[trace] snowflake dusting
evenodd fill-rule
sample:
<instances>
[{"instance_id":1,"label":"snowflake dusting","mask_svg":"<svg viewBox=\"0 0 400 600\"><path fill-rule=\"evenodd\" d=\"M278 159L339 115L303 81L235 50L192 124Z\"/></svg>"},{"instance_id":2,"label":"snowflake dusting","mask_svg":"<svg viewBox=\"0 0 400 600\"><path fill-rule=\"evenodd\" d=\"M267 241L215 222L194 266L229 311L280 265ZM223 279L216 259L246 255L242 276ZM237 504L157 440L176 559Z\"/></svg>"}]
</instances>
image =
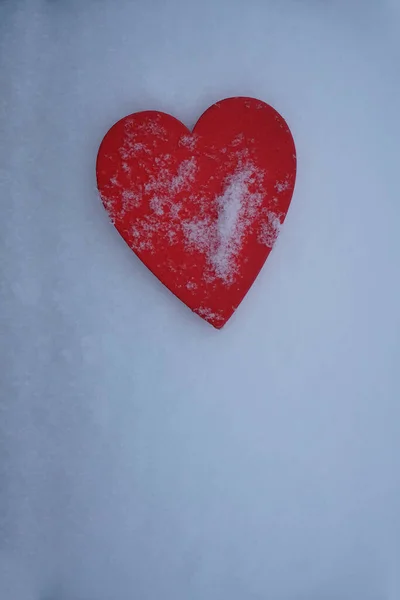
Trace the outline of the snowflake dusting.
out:
<instances>
[{"instance_id":1,"label":"snowflake dusting","mask_svg":"<svg viewBox=\"0 0 400 600\"><path fill-rule=\"evenodd\" d=\"M150 195L149 204L150 212L138 220L132 227L133 243L134 248L140 251L153 251L154 241L162 236L171 246L183 240L187 252L199 252L205 256L207 268L204 273L204 280L209 283L217 279L227 285L232 285L239 271L240 263L239 259L244 239L257 228L258 233L257 240L259 244L272 248L279 233L282 215L261 208L265 198L264 183L265 172L257 168L251 160L240 159L234 173L224 180L222 193L213 199L210 212L210 198L192 192L192 185L197 173L198 165L194 157L181 163L176 174L172 174L164 157L159 158L160 168L156 174L151 174L143 189ZM198 206L197 215L193 217L181 216L182 204L173 200L176 194L190 190L190 200ZM137 205L138 197L134 194L126 196L126 200ZM169 218L160 218L167 212ZM264 216L260 224L260 214Z\"/></svg>"}]
</instances>

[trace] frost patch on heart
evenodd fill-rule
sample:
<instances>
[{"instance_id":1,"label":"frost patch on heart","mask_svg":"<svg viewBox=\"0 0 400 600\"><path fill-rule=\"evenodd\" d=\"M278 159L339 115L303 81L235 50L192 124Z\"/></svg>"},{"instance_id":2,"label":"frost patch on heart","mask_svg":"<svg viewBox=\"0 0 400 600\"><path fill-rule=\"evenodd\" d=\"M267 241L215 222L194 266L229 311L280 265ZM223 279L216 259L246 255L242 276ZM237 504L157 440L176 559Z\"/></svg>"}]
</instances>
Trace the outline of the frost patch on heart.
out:
<instances>
[{"instance_id":1,"label":"frost patch on heart","mask_svg":"<svg viewBox=\"0 0 400 600\"><path fill-rule=\"evenodd\" d=\"M184 160L179 167L177 176L173 178L171 183L171 187L174 192L179 192L183 190L185 186L194 181L197 168L196 160L193 156L191 159Z\"/></svg>"},{"instance_id":2,"label":"frost patch on heart","mask_svg":"<svg viewBox=\"0 0 400 600\"><path fill-rule=\"evenodd\" d=\"M263 199L262 193L250 193L249 185L255 182L256 178L263 180L263 174L256 170L253 164L249 163L245 167L236 171L227 181L227 185L223 195L217 198L218 213L217 226L217 247L210 258L217 276L227 283L231 283L236 267L235 260L240 252L243 236L246 230L251 225L257 210Z\"/></svg>"},{"instance_id":3,"label":"frost patch on heart","mask_svg":"<svg viewBox=\"0 0 400 600\"><path fill-rule=\"evenodd\" d=\"M144 188L146 192L154 192L158 195L162 194L166 195L166 199L170 198L171 191L178 193L182 191L194 181L197 169L196 159L193 157L190 159L184 160L178 168L178 172L175 176L168 167L167 164L168 159L164 160L160 158L157 160L162 161L159 171L155 174L150 174L149 181L145 184Z\"/></svg>"},{"instance_id":4,"label":"frost patch on heart","mask_svg":"<svg viewBox=\"0 0 400 600\"><path fill-rule=\"evenodd\" d=\"M115 198L108 196L103 193L100 193L101 199L108 214L111 224L115 225L116 217L116 213Z\"/></svg>"},{"instance_id":5,"label":"frost patch on heart","mask_svg":"<svg viewBox=\"0 0 400 600\"><path fill-rule=\"evenodd\" d=\"M264 245L272 249L276 241L281 229L282 223L280 219L283 218L283 215L278 215L270 211L263 210L263 212L265 215L265 220L261 223L257 240L259 243Z\"/></svg>"},{"instance_id":6,"label":"frost patch on heart","mask_svg":"<svg viewBox=\"0 0 400 600\"><path fill-rule=\"evenodd\" d=\"M194 157L183 161L178 167L178 171L174 173L168 166L170 155L158 157L160 168L157 174L149 173L149 178L144 187L145 194L152 194L149 200L149 206L151 213L137 220L132 229L132 246L137 250L154 252L155 241L162 239L169 245L173 245L179 242L179 234L182 230L179 214L182 208L182 203L174 201L177 194L190 188L195 178L197 170L197 163ZM170 220L159 218L169 212Z\"/></svg>"},{"instance_id":7,"label":"frost patch on heart","mask_svg":"<svg viewBox=\"0 0 400 600\"><path fill-rule=\"evenodd\" d=\"M152 197L149 203L151 210L156 214L160 216L164 214L164 201L157 196L153 196L155 197Z\"/></svg>"},{"instance_id":8,"label":"frost patch on heart","mask_svg":"<svg viewBox=\"0 0 400 600\"><path fill-rule=\"evenodd\" d=\"M196 313L200 316L208 321L215 322L222 322L225 320L223 316L219 313L215 312L208 308L204 307L201 307L193 311Z\"/></svg>"},{"instance_id":9,"label":"frost patch on heart","mask_svg":"<svg viewBox=\"0 0 400 600\"><path fill-rule=\"evenodd\" d=\"M140 226L133 226L131 230L135 247L139 251L149 251L154 252L154 247L153 236L156 231L151 223L146 221L141 223L140 222Z\"/></svg>"},{"instance_id":10,"label":"frost patch on heart","mask_svg":"<svg viewBox=\"0 0 400 600\"><path fill-rule=\"evenodd\" d=\"M167 133L166 129L158 122L162 119L160 115L150 117L143 122L134 125L137 132L139 132L142 134L150 134L154 136L163 138L164 139Z\"/></svg>"},{"instance_id":11,"label":"frost patch on heart","mask_svg":"<svg viewBox=\"0 0 400 600\"><path fill-rule=\"evenodd\" d=\"M141 203L141 197L130 190L123 190L121 195L122 199L122 213L124 214L131 209L139 207Z\"/></svg>"},{"instance_id":12,"label":"frost patch on heart","mask_svg":"<svg viewBox=\"0 0 400 600\"><path fill-rule=\"evenodd\" d=\"M290 183L288 179L283 180L285 181L277 181L275 184L275 188L279 194L289 189L290 187Z\"/></svg>"},{"instance_id":13,"label":"frost patch on heart","mask_svg":"<svg viewBox=\"0 0 400 600\"><path fill-rule=\"evenodd\" d=\"M208 253L210 249L210 245L212 244L213 224L210 218L196 218L189 221L185 221L181 224L186 241L186 246L188 251L199 251L203 253Z\"/></svg>"},{"instance_id":14,"label":"frost patch on heart","mask_svg":"<svg viewBox=\"0 0 400 600\"><path fill-rule=\"evenodd\" d=\"M197 142L197 138L195 134L185 134L180 138L179 142L179 146L184 147L190 150L194 150L196 146Z\"/></svg>"},{"instance_id":15,"label":"frost patch on heart","mask_svg":"<svg viewBox=\"0 0 400 600\"><path fill-rule=\"evenodd\" d=\"M151 155L153 150L141 142L137 141L138 135L151 134L158 138L165 140L167 133L166 129L153 119L150 118L146 121L139 124L133 119L126 119L124 126L124 142L121 148L119 148L119 153L121 157L125 161L141 155Z\"/></svg>"},{"instance_id":16,"label":"frost patch on heart","mask_svg":"<svg viewBox=\"0 0 400 600\"><path fill-rule=\"evenodd\" d=\"M172 219L177 219L181 208L181 203L174 203L174 199L171 195L171 191L175 195L189 188L194 181L197 170L197 165L194 157L182 162L179 167L176 175L172 174L169 168L162 166L157 175L151 175L144 187L146 193L154 193L149 202L150 209L158 216L162 216L167 208L169 208ZM158 159L164 165L166 160L171 157L168 156Z\"/></svg>"},{"instance_id":17,"label":"frost patch on heart","mask_svg":"<svg viewBox=\"0 0 400 600\"><path fill-rule=\"evenodd\" d=\"M204 273L208 280L212 280L212 275L221 280L227 285L232 285L238 272L238 260L242 247L244 236L252 231L257 216L258 210L264 200L264 195L261 190L265 173L255 167L251 160L237 167L236 171L225 180L225 187L223 193L215 199L215 205L217 216L216 221L208 217L204 218L198 218L183 222L182 226L188 251L195 250L205 254L210 272Z\"/></svg>"},{"instance_id":18,"label":"frost patch on heart","mask_svg":"<svg viewBox=\"0 0 400 600\"><path fill-rule=\"evenodd\" d=\"M157 246L162 245L166 248L183 242L186 252L199 253L205 257L205 263L203 267L203 280L208 284L218 280L228 287L234 284L240 274L241 254L245 240L254 233L259 244L272 248L279 233L282 215L262 207L266 197L264 181L266 173L257 167L244 153L237 153L238 161L235 171L224 180L222 192L212 200L200 192L188 194L187 201L197 206L197 216L188 218L185 209L185 198L181 196L181 201L177 201L177 195L193 189L198 169L195 157L183 161L178 168L172 169L169 155L160 155L157 159L159 167L157 173L149 172L148 180L143 187L143 192L148 199L149 213L136 219L131 228L131 243L134 250L154 253ZM142 199L139 195L127 190L122 190L121 217L130 209L139 206ZM109 202L106 207L111 214L116 210ZM282 184L287 182L276 182Z\"/></svg>"},{"instance_id":19,"label":"frost patch on heart","mask_svg":"<svg viewBox=\"0 0 400 600\"><path fill-rule=\"evenodd\" d=\"M104 192L100 194L104 205L109 215L111 221L114 225L117 219L118 218L123 218L126 214L128 212L135 208L139 207L141 203L141 197L140 195L129 190L123 189L123 188L116 178L111 178L108 188L114 192L109 195L105 194ZM120 207L118 210L118 198L120 203Z\"/></svg>"},{"instance_id":20,"label":"frost patch on heart","mask_svg":"<svg viewBox=\"0 0 400 600\"><path fill-rule=\"evenodd\" d=\"M244 136L242 132L235 137L231 143L232 148L233 147L238 146L242 144L244 140Z\"/></svg>"}]
</instances>

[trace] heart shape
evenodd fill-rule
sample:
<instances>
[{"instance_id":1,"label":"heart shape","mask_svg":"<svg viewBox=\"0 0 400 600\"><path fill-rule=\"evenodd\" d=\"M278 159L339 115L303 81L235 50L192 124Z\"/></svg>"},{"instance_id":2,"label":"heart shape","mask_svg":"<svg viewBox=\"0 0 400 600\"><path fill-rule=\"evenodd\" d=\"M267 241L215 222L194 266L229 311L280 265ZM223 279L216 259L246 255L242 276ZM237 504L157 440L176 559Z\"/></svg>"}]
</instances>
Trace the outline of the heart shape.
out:
<instances>
[{"instance_id":1,"label":"heart shape","mask_svg":"<svg viewBox=\"0 0 400 600\"><path fill-rule=\"evenodd\" d=\"M296 158L294 141L287 124L278 112L264 102L252 98L236 97L223 100L213 105L201 116L192 132L173 116L155 111L148 111L132 114L117 122L106 134L100 146L97 159L97 182L102 201L116 228L129 246L150 270L182 301L196 313L217 328L221 328L235 311L254 281L273 247L290 205L296 177Z\"/></svg>"}]
</instances>

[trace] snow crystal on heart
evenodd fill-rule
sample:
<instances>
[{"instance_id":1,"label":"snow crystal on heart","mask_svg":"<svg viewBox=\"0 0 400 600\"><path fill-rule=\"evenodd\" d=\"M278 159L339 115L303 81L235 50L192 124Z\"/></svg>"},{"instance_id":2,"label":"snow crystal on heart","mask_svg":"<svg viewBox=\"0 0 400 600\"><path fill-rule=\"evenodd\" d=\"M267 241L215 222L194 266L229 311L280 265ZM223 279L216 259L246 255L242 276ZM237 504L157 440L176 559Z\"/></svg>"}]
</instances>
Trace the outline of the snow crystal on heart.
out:
<instances>
[{"instance_id":1,"label":"snow crystal on heart","mask_svg":"<svg viewBox=\"0 0 400 600\"><path fill-rule=\"evenodd\" d=\"M283 215L278 215L270 211L263 211L265 215L265 220L261 224L258 236L258 242L272 249L274 245L280 232L281 226L282 224L280 219L283 218Z\"/></svg>"},{"instance_id":2,"label":"snow crystal on heart","mask_svg":"<svg viewBox=\"0 0 400 600\"><path fill-rule=\"evenodd\" d=\"M196 159L194 157L183 161L179 167L177 175L173 175L168 167L168 159L164 156L163 158L159 157L156 161L159 160L163 165L156 174L150 176L149 180L144 187L146 192L155 192L158 194L165 194L170 198L171 190L175 193L181 192L187 186L194 181L195 176L197 169Z\"/></svg>"},{"instance_id":3,"label":"snow crystal on heart","mask_svg":"<svg viewBox=\"0 0 400 600\"><path fill-rule=\"evenodd\" d=\"M136 122L135 127L136 131L146 134L150 134L154 136L164 138L167 133L166 129L158 122L161 120L161 115L158 114L149 118L138 124Z\"/></svg>"},{"instance_id":4,"label":"snow crystal on heart","mask_svg":"<svg viewBox=\"0 0 400 600\"><path fill-rule=\"evenodd\" d=\"M282 215L262 207L266 196L264 184L265 172L257 167L250 159L240 159L236 170L224 180L221 193L211 199L200 192L187 196L187 201L196 205L198 209L196 216L189 218L185 217L184 200L176 201L177 194L191 189L197 173L197 166L195 157L182 162L174 172L165 165L165 160L161 159L161 167L156 175L151 174L144 188L149 197L149 214L138 219L132 229L132 245L136 250L155 252L155 246L161 242L170 246L183 241L186 252L199 253L205 257L203 280L209 283L218 280L228 286L232 285L240 272L240 255L247 236L256 234L258 243L272 248L279 233ZM134 203L135 198L127 198Z\"/></svg>"},{"instance_id":5,"label":"snow crystal on heart","mask_svg":"<svg viewBox=\"0 0 400 600\"><path fill-rule=\"evenodd\" d=\"M242 246L244 235L252 229L258 210L262 203L264 196L261 191L265 172L258 170L250 160L245 163L240 163L235 172L226 179L223 193L215 199L217 218L213 220L207 217L203 218L196 218L182 223L188 251L195 250L205 254L211 273L206 271L205 276L208 280L212 280L212 274L227 285L231 285L238 271L238 259Z\"/></svg>"},{"instance_id":6,"label":"snow crystal on heart","mask_svg":"<svg viewBox=\"0 0 400 600\"><path fill-rule=\"evenodd\" d=\"M157 196L153 196L155 197L152 197L149 203L151 210L156 214L160 216L164 214L164 201Z\"/></svg>"},{"instance_id":7,"label":"snow crystal on heart","mask_svg":"<svg viewBox=\"0 0 400 600\"><path fill-rule=\"evenodd\" d=\"M123 190L122 193L122 211L125 212L130 209L132 208L136 208L140 205L141 201L141 197L130 190Z\"/></svg>"},{"instance_id":8,"label":"snow crystal on heart","mask_svg":"<svg viewBox=\"0 0 400 600\"><path fill-rule=\"evenodd\" d=\"M179 145L186 148L190 150L194 150L195 147L197 142L197 137L193 134L184 134L180 139L179 141Z\"/></svg>"},{"instance_id":9,"label":"snow crystal on heart","mask_svg":"<svg viewBox=\"0 0 400 600\"><path fill-rule=\"evenodd\" d=\"M242 132L235 137L231 143L231 146L235 147L243 143L244 139L244 136Z\"/></svg>"},{"instance_id":10,"label":"snow crystal on heart","mask_svg":"<svg viewBox=\"0 0 400 600\"><path fill-rule=\"evenodd\" d=\"M214 267L217 276L227 282L231 279L235 267L233 263L235 257L239 251L246 223L244 218L246 210L246 203L250 203L253 199L249 193L248 184L254 172L249 167L238 171L228 179L228 184L223 194L217 198L218 213L217 224L217 242L215 250L211 256L211 261Z\"/></svg>"},{"instance_id":11,"label":"snow crystal on heart","mask_svg":"<svg viewBox=\"0 0 400 600\"><path fill-rule=\"evenodd\" d=\"M184 160L179 167L177 176L172 179L171 185L173 192L179 192L189 183L193 183L197 169L196 160L193 156L192 159Z\"/></svg>"},{"instance_id":12,"label":"snow crystal on heart","mask_svg":"<svg viewBox=\"0 0 400 600\"><path fill-rule=\"evenodd\" d=\"M134 248L141 251L145 250L154 253L155 240L163 239L170 245L176 244L179 238L178 234L182 229L182 225L179 219L179 213L182 208L182 204L175 201L176 195L186 189L190 189L197 171L197 166L195 157L183 161L174 172L170 166L171 155L162 155L156 158L160 167L157 174L149 173L149 178L144 187L144 192L150 196L149 203L150 213L135 223L132 229L132 244ZM171 220L161 218L167 211Z\"/></svg>"},{"instance_id":13,"label":"snow crystal on heart","mask_svg":"<svg viewBox=\"0 0 400 600\"><path fill-rule=\"evenodd\" d=\"M209 321L215 321L220 322L224 321L224 316L219 313L215 312L208 308L204 307L199 308L194 311L200 316L205 319Z\"/></svg>"},{"instance_id":14,"label":"snow crystal on heart","mask_svg":"<svg viewBox=\"0 0 400 600\"><path fill-rule=\"evenodd\" d=\"M287 179L283 181L277 181L275 185L275 189L276 189L278 193L282 193L284 191L288 190L290 186L289 180Z\"/></svg>"},{"instance_id":15,"label":"snow crystal on heart","mask_svg":"<svg viewBox=\"0 0 400 600\"><path fill-rule=\"evenodd\" d=\"M110 222L114 225L116 221L116 202L114 197L112 196L107 196L103 191L101 194L101 198L104 205L109 216Z\"/></svg>"},{"instance_id":16,"label":"snow crystal on heart","mask_svg":"<svg viewBox=\"0 0 400 600\"><path fill-rule=\"evenodd\" d=\"M196 218L189 221L185 221L182 223L182 227L186 240L187 249L207 253L210 249L212 243L213 225L211 219L207 218Z\"/></svg>"},{"instance_id":17,"label":"snow crystal on heart","mask_svg":"<svg viewBox=\"0 0 400 600\"><path fill-rule=\"evenodd\" d=\"M126 119L124 126L124 141L122 146L119 150L119 153L123 161L142 155L151 155L153 150L141 141L138 141L138 136L145 134L151 134L157 138L165 140L167 133L166 129L157 122L151 119L138 124L134 119ZM160 119L156 116L157 121ZM154 140L153 145L157 142Z\"/></svg>"},{"instance_id":18,"label":"snow crystal on heart","mask_svg":"<svg viewBox=\"0 0 400 600\"><path fill-rule=\"evenodd\" d=\"M170 214L172 219L174 220L179 218L179 213L182 208L182 205L179 203L170 203L169 208L170 206Z\"/></svg>"},{"instance_id":19,"label":"snow crystal on heart","mask_svg":"<svg viewBox=\"0 0 400 600\"><path fill-rule=\"evenodd\" d=\"M183 161L178 168L178 172L175 176L171 173L170 169L165 166L159 170L158 174L150 177L149 181L145 184L144 188L146 192L154 192L154 196L152 196L149 202L150 209L157 215L161 216L164 214L166 206L170 207L171 218L176 219L181 208L181 204L173 202L173 196L171 199L171 191L175 194L180 193L191 184L194 180L197 169L196 161L194 157L193 158ZM157 159L165 165L165 159L169 159L171 155L166 155L162 158Z\"/></svg>"}]
</instances>

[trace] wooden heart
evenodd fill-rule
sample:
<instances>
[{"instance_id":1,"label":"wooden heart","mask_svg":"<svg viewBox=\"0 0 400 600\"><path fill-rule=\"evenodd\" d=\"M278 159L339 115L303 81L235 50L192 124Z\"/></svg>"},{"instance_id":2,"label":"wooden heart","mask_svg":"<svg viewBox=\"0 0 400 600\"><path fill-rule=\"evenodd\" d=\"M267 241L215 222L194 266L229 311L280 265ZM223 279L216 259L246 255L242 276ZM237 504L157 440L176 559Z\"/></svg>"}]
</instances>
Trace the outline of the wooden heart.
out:
<instances>
[{"instance_id":1,"label":"wooden heart","mask_svg":"<svg viewBox=\"0 0 400 600\"><path fill-rule=\"evenodd\" d=\"M117 122L106 134L100 146L97 159L97 179L100 195L114 225L129 246L150 270L183 302L196 313L217 328L221 328L235 311L254 281L273 247L290 205L296 177L296 156L293 138L286 122L271 106L252 98L236 97L223 100L210 107L200 118L192 132L178 120L164 112L148 111L132 114Z\"/></svg>"}]
</instances>

